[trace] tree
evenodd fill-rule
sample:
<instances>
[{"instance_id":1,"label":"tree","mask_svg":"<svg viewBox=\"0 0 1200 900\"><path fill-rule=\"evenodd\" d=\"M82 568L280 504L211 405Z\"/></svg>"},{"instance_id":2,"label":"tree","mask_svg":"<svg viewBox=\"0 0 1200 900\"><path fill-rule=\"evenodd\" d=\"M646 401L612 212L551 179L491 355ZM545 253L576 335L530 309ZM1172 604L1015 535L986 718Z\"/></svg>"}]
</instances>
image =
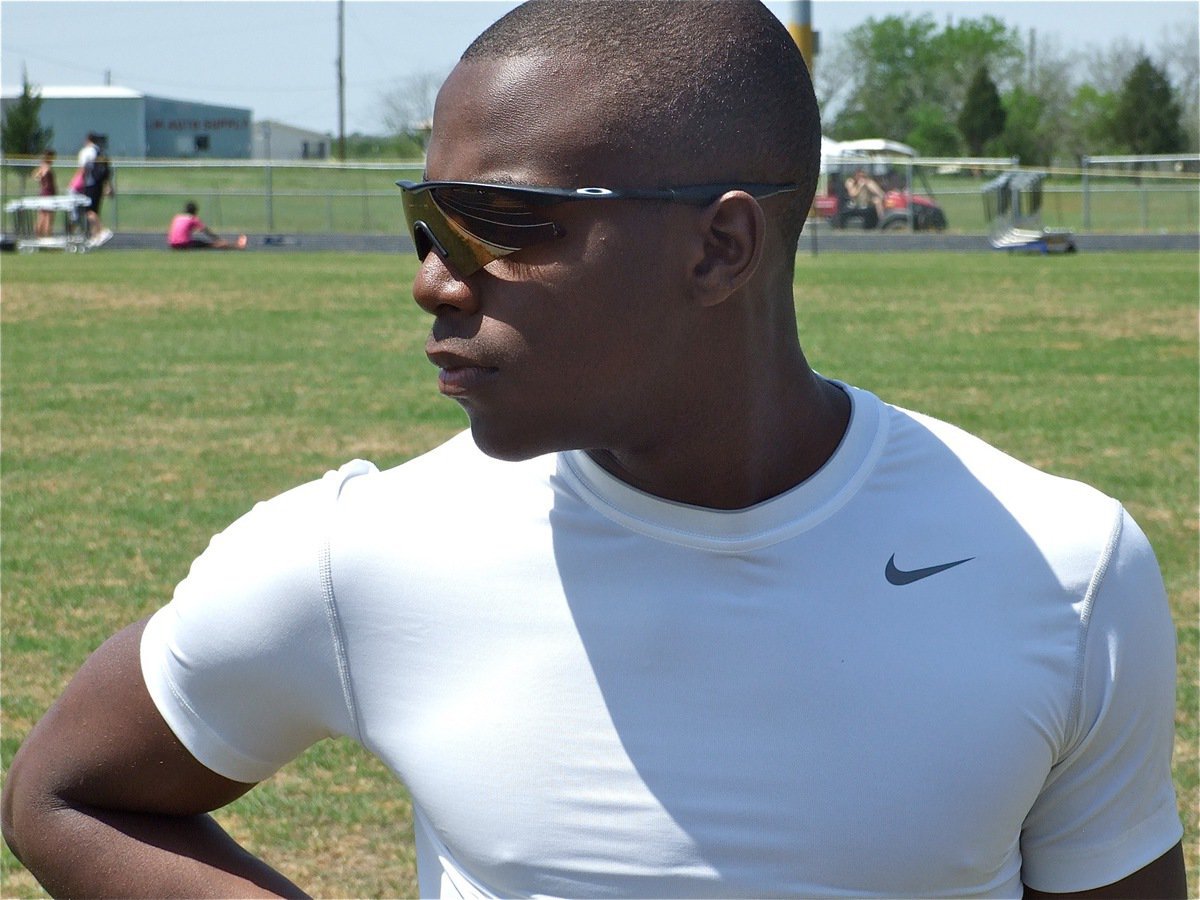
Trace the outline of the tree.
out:
<instances>
[{"instance_id":1,"label":"tree","mask_svg":"<svg viewBox=\"0 0 1200 900\"><path fill-rule=\"evenodd\" d=\"M0 127L0 147L6 156L35 156L43 152L52 141L53 129L43 128L40 122L40 110L42 102L40 92L31 86L27 77L23 74L21 95L14 99L5 111Z\"/></svg>"},{"instance_id":2,"label":"tree","mask_svg":"<svg viewBox=\"0 0 1200 900\"><path fill-rule=\"evenodd\" d=\"M963 106L957 120L958 127L972 155L981 157L988 141L1001 134L1004 130L1006 115L999 93L985 66L980 66L976 71L968 88Z\"/></svg>"},{"instance_id":3,"label":"tree","mask_svg":"<svg viewBox=\"0 0 1200 900\"><path fill-rule=\"evenodd\" d=\"M1004 96L1005 126L1003 132L989 144L989 149L998 155L1018 157L1023 165L1049 165L1052 161L1052 149L1047 138L1048 131L1044 128L1043 105L1042 99L1019 85Z\"/></svg>"},{"instance_id":4,"label":"tree","mask_svg":"<svg viewBox=\"0 0 1200 900\"><path fill-rule=\"evenodd\" d=\"M1070 109L1078 82L1078 73L1081 68L1081 57L1076 53L1063 50L1053 36L1040 36L1034 49L1032 36L1024 83L1028 92L1037 96L1040 109L1036 129L1036 143L1048 164L1058 160L1061 154L1070 150Z\"/></svg>"},{"instance_id":5,"label":"tree","mask_svg":"<svg viewBox=\"0 0 1200 900\"><path fill-rule=\"evenodd\" d=\"M844 108L834 122L834 131L840 140L867 137L886 137L896 139L912 130L912 123L908 113L921 100L927 73L932 71L929 49L935 26L931 17L888 16L880 20L872 18L848 32L845 37L850 55L857 63L853 86Z\"/></svg>"},{"instance_id":6,"label":"tree","mask_svg":"<svg viewBox=\"0 0 1200 900\"><path fill-rule=\"evenodd\" d=\"M1185 28L1175 29L1164 28L1156 56L1163 71L1169 75L1182 108L1182 122L1187 138L1187 152L1200 152L1200 43L1195 38L1195 29Z\"/></svg>"},{"instance_id":7,"label":"tree","mask_svg":"<svg viewBox=\"0 0 1200 900\"><path fill-rule=\"evenodd\" d=\"M1002 72L1006 81L1019 69L1023 56L1017 34L994 17L962 21L940 29L931 15L917 17L895 16L869 20L846 33L839 59L853 60L854 65L846 70L851 83L842 107L832 122L830 133L840 139L864 137L908 138L920 152L934 154L947 145L955 118L964 101L966 84L974 66L987 65L990 72Z\"/></svg>"},{"instance_id":8,"label":"tree","mask_svg":"<svg viewBox=\"0 0 1200 900\"><path fill-rule=\"evenodd\" d=\"M380 159L397 160L419 160L424 154L424 147L418 139L408 134L390 135L369 135L356 132L346 136L346 158L356 160Z\"/></svg>"},{"instance_id":9,"label":"tree","mask_svg":"<svg viewBox=\"0 0 1200 900\"><path fill-rule=\"evenodd\" d=\"M1085 52L1087 75L1085 81L1101 92L1117 95L1137 62L1144 54L1140 48L1127 37L1120 37L1103 46L1089 45Z\"/></svg>"},{"instance_id":10,"label":"tree","mask_svg":"<svg viewBox=\"0 0 1200 900\"><path fill-rule=\"evenodd\" d=\"M1134 66L1124 83L1118 98L1112 121L1114 138L1134 154L1166 154L1184 151L1186 139L1181 123L1181 109L1165 74L1143 55Z\"/></svg>"},{"instance_id":11,"label":"tree","mask_svg":"<svg viewBox=\"0 0 1200 900\"><path fill-rule=\"evenodd\" d=\"M1015 84L1023 68L1025 57L1017 31L993 16L985 16L979 19L965 19L949 24L934 38L934 48L940 71L935 87L951 116L963 106L967 87L975 71L981 66L986 67L998 85L1005 86Z\"/></svg>"},{"instance_id":12,"label":"tree","mask_svg":"<svg viewBox=\"0 0 1200 900\"><path fill-rule=\"evenodd\" d=\"M437 94L446 77L444 73L425 72L409 76L398 84L393 90L383 96L382 100L384 109L383 120L388 129L397 136L405 135L418 139L423 153L429 135Z\"/></svg>"},{"instance_id":13,"label":"tree","mask_svg":"<svg viewBox=\"0 0 1200 900\"><path fill-rule=\"evenodd\" d=\"M1112 144L1112 118L1116 105L1115 94L1100 91L1090 84L1083 84L1077 88L1068 105L1065 117L1062 121L1062 146L1079 164L1084 156L1099 155L1115 150Z\"/></svg>"},{"instance_id":14,"label":"tree","mask_svg":"<svg viewBox=\"0 0 1200 900\"><path fill-rule=\"evenodd\" d=\"M812 72L813 85L823 119L829 116L826 127L832 122L831 112L843 108L853 89L859 66L849 47L840 34L836 34L827 40L823 39L823 43L819 57L819 64L815 65Z\"/></svg>"},{"instance_id":15,"label":"tree","mask_svg":"<svg viewBox=\"0 0 1200 900\"><path fill-rule=\"evenodd\" d=\"M937 105L925 102L915 109L912 116L913 127L903 138L904 142L916 148L925 156L952 157L959 156L961 149L960 135L944 109Z\"/></svg>"}]
</instances>

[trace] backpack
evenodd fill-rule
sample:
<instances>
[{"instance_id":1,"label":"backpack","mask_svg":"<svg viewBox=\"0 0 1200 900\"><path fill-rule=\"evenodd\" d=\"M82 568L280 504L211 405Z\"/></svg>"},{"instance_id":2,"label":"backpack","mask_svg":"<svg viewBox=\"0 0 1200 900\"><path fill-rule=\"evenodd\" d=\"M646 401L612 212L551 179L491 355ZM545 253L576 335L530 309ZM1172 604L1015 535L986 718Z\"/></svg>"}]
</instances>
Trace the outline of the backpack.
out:
<instances>
[{"instance_id":1,"label":"backpack","mask_svg":"<svg viewBox=\"0 0 1200 900\"><path fill-rule=\"evenodd\" d=\"M91 168L91 183L95 186L102 187L109 180L111 173L111 167L106 157L98 156L94 161Z\"/></svg>"}]
</instances>

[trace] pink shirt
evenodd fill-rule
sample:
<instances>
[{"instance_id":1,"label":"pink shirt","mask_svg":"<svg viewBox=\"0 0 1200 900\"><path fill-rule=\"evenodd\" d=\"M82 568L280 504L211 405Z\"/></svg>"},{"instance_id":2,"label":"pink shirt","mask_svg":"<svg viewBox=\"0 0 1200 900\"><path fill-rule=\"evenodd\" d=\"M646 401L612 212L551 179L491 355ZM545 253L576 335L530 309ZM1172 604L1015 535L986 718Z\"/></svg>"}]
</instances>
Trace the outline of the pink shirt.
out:
<instances>
[{"instance_id":1,"label":"pink shirt","mask_svg":"<svg viewBox=\"0 0 1200 900\"><path fill-rule=\"evenodd\" d=\"M199 217L191 214L181 213L173 217L168 233L168 242L170 246L185 246L190 242L192 233L197 230L202 230L206 227Z\"/></svg>"}]
</instances>

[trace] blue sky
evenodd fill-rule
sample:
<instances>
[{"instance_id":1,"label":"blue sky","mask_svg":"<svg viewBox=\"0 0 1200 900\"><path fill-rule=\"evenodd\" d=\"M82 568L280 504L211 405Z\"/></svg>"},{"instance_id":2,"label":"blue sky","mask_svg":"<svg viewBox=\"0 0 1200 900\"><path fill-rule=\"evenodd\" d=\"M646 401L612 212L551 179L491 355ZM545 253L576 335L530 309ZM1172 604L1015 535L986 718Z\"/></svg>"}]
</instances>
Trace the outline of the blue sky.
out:
<instances>
[{"instance_id":1,"label":"blue sky","mask_svg":"<svg viewBox=\"0 0 1200 900\"><path fill-rule=\"evenodd\" d=\"M159 96L252 108L255 119L272 119L320 131L337 132L337 4L328 0L210 0L203 2L164 0L69 2L62 0L4 0L0 7L0 86L6 94L19 89L23 65L34 84L62 86L113 84ZM517 3L500 0L347 0L345 7L346 131L382 132L382 94L416 74L447 71L474 36ZM938 21L994 15L1025 34L1031 29L1067 50L1102 47L1123 38L1152 51L1166 29L1199 32L1197 0L1077 0L1071 3L998 0L991 2L908 2L901 0L812 0L813 25L826 41L873 16L931 13ZM768 5L785 23L793 18L794 3L768 0Z\"/></svg>"}]
</instances>

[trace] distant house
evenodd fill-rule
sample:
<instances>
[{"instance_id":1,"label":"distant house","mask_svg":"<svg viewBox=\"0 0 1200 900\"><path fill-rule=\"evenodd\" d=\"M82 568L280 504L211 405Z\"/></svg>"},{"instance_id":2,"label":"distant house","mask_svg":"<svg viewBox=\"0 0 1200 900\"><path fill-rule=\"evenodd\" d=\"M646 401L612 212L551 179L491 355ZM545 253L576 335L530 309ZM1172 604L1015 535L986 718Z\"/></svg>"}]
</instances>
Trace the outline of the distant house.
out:
<instances>
[{"instance_id":1,"label":"distant house","mask_svg":"<svg viewBox=\"0 0 1200 900\"><path fill-rule=\"evenodd\" d=\"M43 87L38 90L42 100L40 118L42 125L53 129L52 146L61 157L75 155L89 131L106 135L109 156L124 158L249 158L251 154L251 110L151 96L131 89L114 86L85 86L81 87ZM19 95L19 91L0 98L5 109Z\"/></svg>"},{"instance_id":2,"label":"distant house","mask_svg":"<svg viewBox=\"0 0 1200 900\"><path fill-rule=\"evenodd\" d=\"M254 122L252 152L254 159L293 160L322 160L329 158L332 138L329 134L312 131L269 120Z\"/></svg>"}]
</instances>

